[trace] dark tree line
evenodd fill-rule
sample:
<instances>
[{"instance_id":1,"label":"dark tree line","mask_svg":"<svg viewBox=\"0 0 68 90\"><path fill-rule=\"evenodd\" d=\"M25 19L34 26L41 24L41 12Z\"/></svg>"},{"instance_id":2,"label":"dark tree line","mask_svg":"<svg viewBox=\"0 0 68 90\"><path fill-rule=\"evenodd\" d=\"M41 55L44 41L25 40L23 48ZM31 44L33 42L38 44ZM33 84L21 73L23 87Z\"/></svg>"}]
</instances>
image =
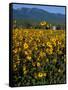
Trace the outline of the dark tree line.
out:
<instances>
[{"instance_id":1,"label":"dark tree line","mask_svg":"<svg viewBox=\"0 0 68 90\"><path fill-rule=\"evenodd\" d=\"M53 29L53 25L55 27L55 30L65 30L65 25L54 25L48 24L46 21L46 25L44 21L43 24L37 23L32 23L28 22L20 23L20 24L15 21L13 22L13 26L14 30L16 28L22 28L27 29L25 28L30 29L48 29L46 30L51 29Z\"/></svg>"}]
</instances>

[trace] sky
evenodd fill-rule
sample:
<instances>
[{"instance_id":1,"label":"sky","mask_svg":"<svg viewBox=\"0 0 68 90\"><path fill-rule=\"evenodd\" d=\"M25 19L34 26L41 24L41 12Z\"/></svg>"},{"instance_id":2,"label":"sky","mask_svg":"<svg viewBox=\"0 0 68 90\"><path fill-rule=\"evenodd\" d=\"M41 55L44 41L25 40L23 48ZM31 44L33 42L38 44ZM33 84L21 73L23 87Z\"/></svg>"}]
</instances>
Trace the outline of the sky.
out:
<instances>
[{"instance_id":1,"label":"sky","mask_svg":"<svg viewBox=\"0 0 68 90\"><path fill-rule=\"evenodd\" d=\"M65 14L65 7L61 7L57 6L58 7L54 6L48 6L44 5L46 6L38 5L31 5L27 4L29 5L23 4L13 4L13 8L15 9L19 9L24 7L29 8L37 8L42 9L51 13L56 13Z\"/></svg>"}]
</instances>

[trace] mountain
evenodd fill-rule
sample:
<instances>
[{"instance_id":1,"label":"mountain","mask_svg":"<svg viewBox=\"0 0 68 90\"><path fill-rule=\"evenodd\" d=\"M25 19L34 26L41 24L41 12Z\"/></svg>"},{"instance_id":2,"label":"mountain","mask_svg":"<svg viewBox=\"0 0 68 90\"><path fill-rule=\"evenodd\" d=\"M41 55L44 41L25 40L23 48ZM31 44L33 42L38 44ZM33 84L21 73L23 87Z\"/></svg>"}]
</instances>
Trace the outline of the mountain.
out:
<instances>
[{"instance_id":1,"label":"mountain","mask_svg":"<svg viewBox=\"0 0 68 90\"><path fill-rule=\"evenodd\" d=\"M65 15L61 14L57 14L48 12L44 10L36 8L21 8L19 9L13 9L13 19L14 19L25 22L26 21L30 22L35 23L42 21L47 21L48 23L55 24L65 24Z\"/></svg>"}]
</instances>

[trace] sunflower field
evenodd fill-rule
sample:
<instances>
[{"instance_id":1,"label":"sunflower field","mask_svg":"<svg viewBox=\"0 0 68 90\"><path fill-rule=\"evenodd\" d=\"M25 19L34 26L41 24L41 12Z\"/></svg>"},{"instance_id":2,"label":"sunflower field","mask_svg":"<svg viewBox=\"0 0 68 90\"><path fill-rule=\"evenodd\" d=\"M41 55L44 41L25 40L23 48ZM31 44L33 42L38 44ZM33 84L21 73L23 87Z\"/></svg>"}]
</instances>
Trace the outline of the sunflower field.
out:
<instances>
[{"instance_id":1,"label":"sunflower field","mask_svg":"<svg viewBox=\"0 0 68 90\"><path fill-rule=\"evenodd\" d=\"M39 85L43 85L60 84L65 84L66 82L66 46L65 48L66 44L65 37L66 37L65 35L65 31L63 30L47 30L39 29L41 30L37 29L19 29L17 28L12 30L12 49L11 47L12 51L12 71L13 77L12 75L13 85L16 86L24 86Z\"/></svg>"}]
</instances>

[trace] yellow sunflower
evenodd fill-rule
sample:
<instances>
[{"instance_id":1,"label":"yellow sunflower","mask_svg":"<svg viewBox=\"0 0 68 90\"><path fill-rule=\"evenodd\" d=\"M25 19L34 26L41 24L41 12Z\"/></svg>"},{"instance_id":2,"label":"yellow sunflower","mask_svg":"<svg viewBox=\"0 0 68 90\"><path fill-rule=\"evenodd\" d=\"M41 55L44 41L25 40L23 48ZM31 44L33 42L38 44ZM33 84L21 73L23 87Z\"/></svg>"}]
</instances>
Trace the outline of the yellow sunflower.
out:
<instances>
[{"instance_id":1,"label":"yellow sunflower","mask_svg":"<svg viewBox=\"0 0 68 90\"><path fill-rule=\"evenodd\" d=\"M39 78L43 77L43 73L41 72L39 72L38 75Z\"/></svg>"},{"instance_id":2,"label":"yellow sunflower","mask_svg":"<svg viewBox=\"0 0 68 90\"><path fill-rule=\"evenodd\" d=\"M47 73L43 73L43 76L46 77L47 75Z\"/></svg>"},{"instance_id":3,"label":"yellow sunflower","mask_svg":"<svg viewBox=\"0 0 68 90\"><path fill-rule=\"evenodd\" d=\"M27 43L24 43L24 49L28 49L28 47L29 47Z\"/></svg>"},{"instance_id":4,"label":"yellow sunflower","mask_svg":"<svg viewBox=\"0 0 68 90\"><path fill-rule=\"evenodd\" d=\"M29 60L33 59L30 57L32 56L30 56L25 57Z\"/></svg>"},{"instance_id":5,"label":"yellow sunflower","mask_svg":"<svg viewBox=\"0 0 68 90\"><path fill-rule=\"evenodd\" d=\"M42 57L46 55L45 52L41 51L40 52L40 57Z\"/></svg>"},{"instance_id":6,"label":"yellow sunflower","mask_svg":"<svg viewBox=\"0 0 68 90\"><path fill-rule=\"evenodd\" d=\"M37 66L39 67L41 65L40 62L37 62Z\"/></svg>"}]
</instances>

